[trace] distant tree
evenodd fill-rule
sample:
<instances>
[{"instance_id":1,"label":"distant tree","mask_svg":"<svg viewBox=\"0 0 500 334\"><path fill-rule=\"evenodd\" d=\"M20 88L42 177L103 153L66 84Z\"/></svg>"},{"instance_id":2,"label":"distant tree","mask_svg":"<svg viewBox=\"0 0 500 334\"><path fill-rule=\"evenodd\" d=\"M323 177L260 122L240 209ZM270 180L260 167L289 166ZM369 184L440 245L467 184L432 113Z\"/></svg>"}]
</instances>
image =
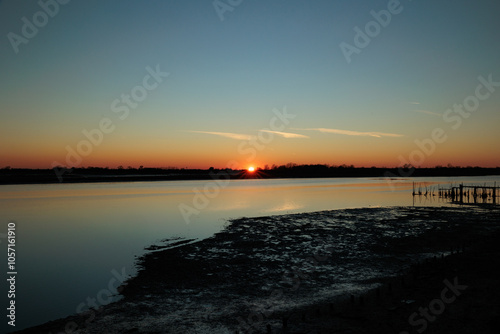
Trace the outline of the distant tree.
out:
<instances>
[{"instance_id":1,"label":"distant tree","mask_svg":"<svg viewBox=\"0 0 500 334\"><path fill-rule=\"evenodd\" d=\"M117 168L117 169L122 170L125 168L121 165L120 164Z\"/></svg>"}]
</instances>

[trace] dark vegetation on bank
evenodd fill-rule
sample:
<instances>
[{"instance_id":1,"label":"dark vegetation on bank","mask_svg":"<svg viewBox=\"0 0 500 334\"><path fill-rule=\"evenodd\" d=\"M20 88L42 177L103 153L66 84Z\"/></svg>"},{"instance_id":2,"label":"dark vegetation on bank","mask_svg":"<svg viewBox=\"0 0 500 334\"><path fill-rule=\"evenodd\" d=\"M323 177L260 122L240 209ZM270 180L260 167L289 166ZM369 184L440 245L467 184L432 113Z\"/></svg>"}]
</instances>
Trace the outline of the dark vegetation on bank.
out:
<instances>
[{"instance_id":1,"label":"dark vegetation on bank","mask_svg":"<svg viewBox=\"0 0 500 334\"><path fill-rule=\"evenodd\" d=\"M212 168L208 169L166 168L150 168L144 167L136 168L130 167L126 168L120 167L116 169L94 167L65 169L61 168L47 169L28 169L7 167L0 169L0 184L64 183L107 182L146 181L189 180L234 179L257 178L263 179L270 178L313 178L346 177L370 177L393 178L441 176L477 176L500 175L500 167L493 168L448 166L444 167L439 166L432 168L400 168L358 167L343 165L339 166L321 165L298 165L291 163L285 165L268 167L251 172L246 170L218 169Z\"/></svg>"}]
</instances>

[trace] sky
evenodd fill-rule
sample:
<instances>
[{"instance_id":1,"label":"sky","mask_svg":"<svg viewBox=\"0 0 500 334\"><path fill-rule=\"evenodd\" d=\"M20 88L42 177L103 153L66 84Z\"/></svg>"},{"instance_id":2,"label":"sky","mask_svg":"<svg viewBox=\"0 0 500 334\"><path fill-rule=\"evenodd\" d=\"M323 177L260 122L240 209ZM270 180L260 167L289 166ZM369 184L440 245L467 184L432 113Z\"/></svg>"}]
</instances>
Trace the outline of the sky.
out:
<instances>
[{"instance_id":1,"label":"sky","mask_svg":"<svg viewBox=\"0 0 500 334\"><path fill-rule=\"evenodd\" d=\"M26 1L2 0L0 6L0 167L33 168L108 166L203 168L241 168L290 163L393 167L408 164L425 167L447 165L500 167L500 69L498 61L500 57L500 4L497 0L457 1L430 0L214 0L137 1L57 0Z\"/></svg>"}]
</instances>

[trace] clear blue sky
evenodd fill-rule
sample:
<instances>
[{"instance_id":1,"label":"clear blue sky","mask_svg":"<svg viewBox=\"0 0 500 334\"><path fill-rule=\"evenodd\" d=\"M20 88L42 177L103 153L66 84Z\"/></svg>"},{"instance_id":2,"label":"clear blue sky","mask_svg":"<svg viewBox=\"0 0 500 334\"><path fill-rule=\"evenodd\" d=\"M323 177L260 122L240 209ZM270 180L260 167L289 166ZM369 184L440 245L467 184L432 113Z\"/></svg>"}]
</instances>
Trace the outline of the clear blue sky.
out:
<instances>
[{"instance_id":1,"label":"clear blue sky","mask_svg":"<svg viewBox=\"0 0 500 334\"><path fill-rule=\"evenodd\" d=\"M374 19L370 12L385 10L392 1L302 0L244 0L230 11L218 14L211 0L143 1L72 1L60 6L56 15L37 14L42 9L37 1L5 1L0 1L0 166L50 168L54 162L70 166L104 166L131 165L195 167L225 167L231 159L246 164L316 163L395 166L419 149L414 140L429 139L434 128L442 128L448 139L420 161L422 165L446 164L500 166L499 124L500 86L455 130L442 116L447 110L475 93L479 75L500 82L500 2L491 0L468 1L420 0L401 0L399 14L393 14L390 22L348 63L340 47L343 42L355 46L355 27L361 28ZM111 106L113 102L143 83L143 78L157 66L170 74L121 120ZM280 132L271 134L273 139L254 149L255 155L241 149L253 146L240 137L261 135L275 115L272 110L285 108L294 117ZM86 138L81 131L97 128L102 119L110 119L114 128L92 145L90 154L67 160L69 148L78 154L78 144ZM13 47L11 32L23 38L23 16L32 24L35 16L41 23L36 35Z\"/></svg>"}]
</instances>

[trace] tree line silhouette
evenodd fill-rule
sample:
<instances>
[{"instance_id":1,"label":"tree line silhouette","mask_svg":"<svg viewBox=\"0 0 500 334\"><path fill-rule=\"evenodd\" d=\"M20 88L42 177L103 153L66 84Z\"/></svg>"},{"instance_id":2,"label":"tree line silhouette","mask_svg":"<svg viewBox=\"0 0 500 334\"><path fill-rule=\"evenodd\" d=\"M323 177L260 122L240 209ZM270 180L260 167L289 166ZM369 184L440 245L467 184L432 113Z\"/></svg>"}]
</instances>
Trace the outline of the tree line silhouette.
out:
<instances>
[{"instance_id":1,"label":"tree line silhouette","mask_svg":"<svg viewBox=\"0 0 500 334\"><path fill-rule=\"evenodd\" d=\"M249 172L245 169L220 169L213 167L206 169L196 169L172 167L144 167L120 166L116 168L102 167L82 167L69 169L65 172L62 180L58 180L53 169L32 169L4 167L0 169L0 184L45 183L57 183L61 181L65 183L76 182L159 181L166 180L198 180L220 178L230 179L253 178L310 178L333 177L378 177L382 178L393 177L454 176L475 176L500 175L500 167L492 168L477 167L443 166L438 166L430 168L415 168L409 165L399 168L393 167L389 168L383 167L356 167L352 165L302 164L289 163L284 165L275 165L258 168L253 172Z\"/></svg>"}]
</instances>

